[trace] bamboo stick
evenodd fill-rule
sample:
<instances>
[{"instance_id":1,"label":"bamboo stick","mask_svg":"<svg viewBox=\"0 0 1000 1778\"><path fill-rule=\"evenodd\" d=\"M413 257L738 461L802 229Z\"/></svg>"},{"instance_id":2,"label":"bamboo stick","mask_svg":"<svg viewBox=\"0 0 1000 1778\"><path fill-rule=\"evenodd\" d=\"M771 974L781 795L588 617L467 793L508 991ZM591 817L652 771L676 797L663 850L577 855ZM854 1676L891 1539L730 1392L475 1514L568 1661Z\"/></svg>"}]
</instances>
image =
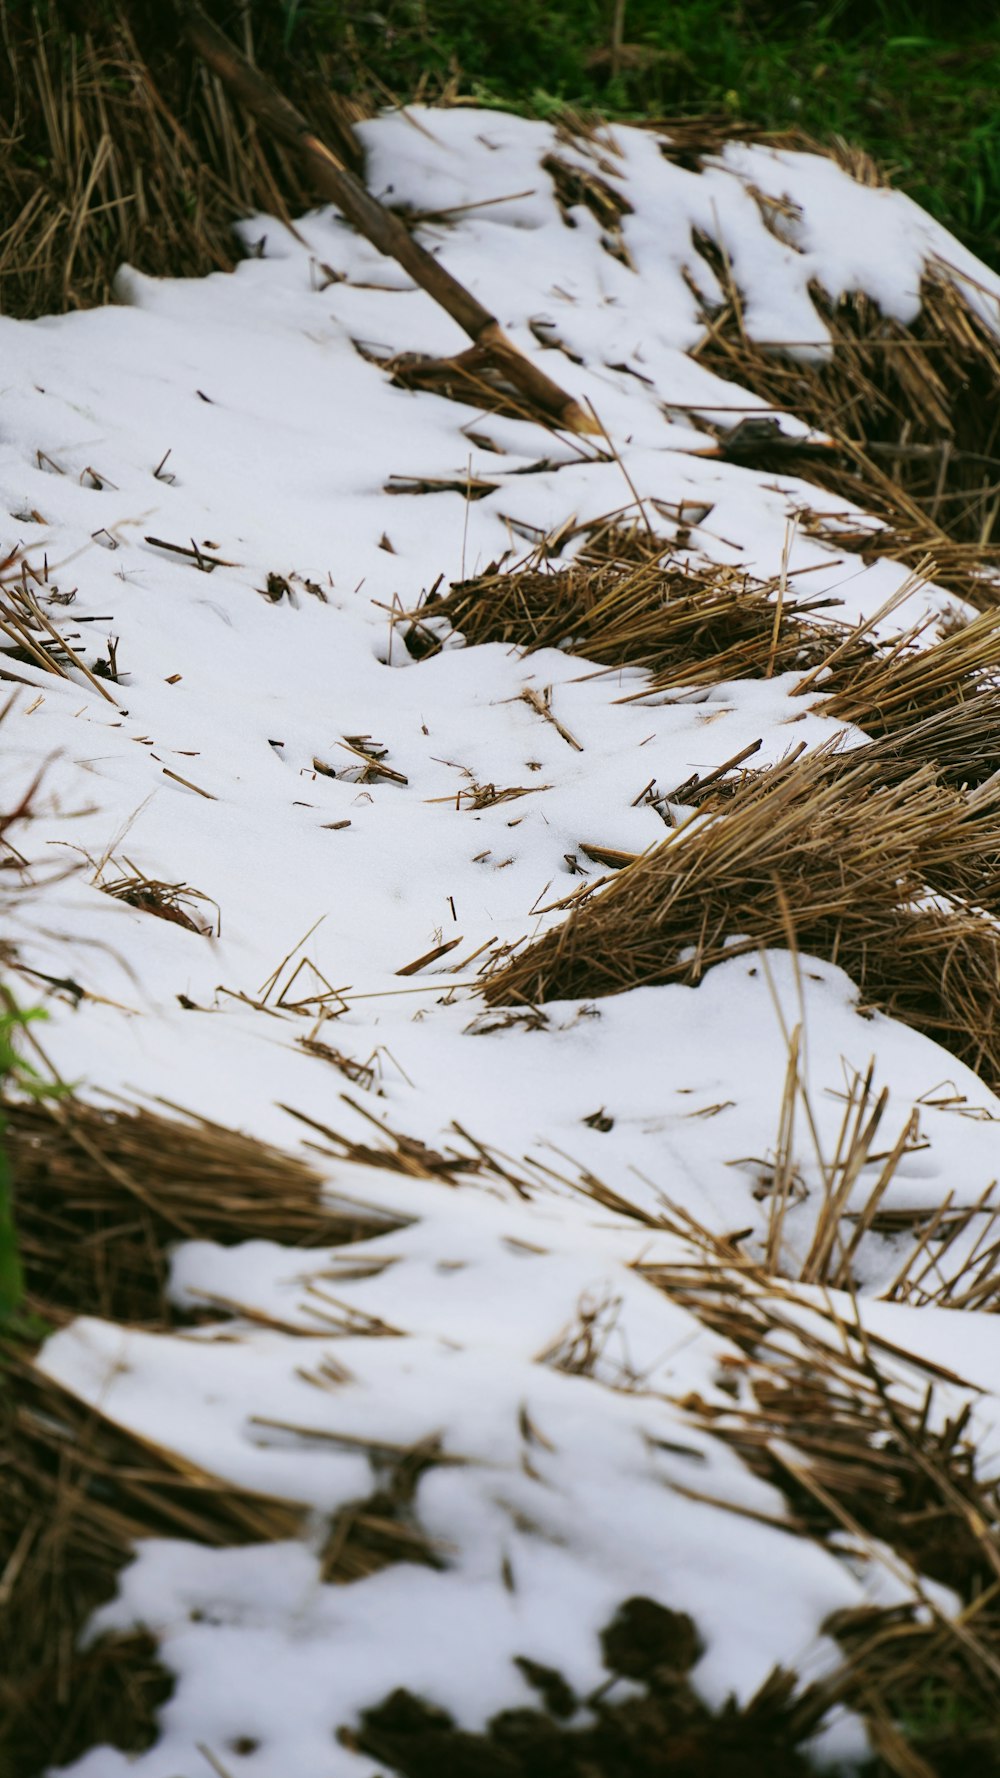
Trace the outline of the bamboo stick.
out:
<instances>
[{"instance_id":1,"label":"bamboo stick","mask_svg":"<svg viewBox=\"0 0 1000 1778\"><path fill-rule=\"evenodd\" d=\"M337 205L354 227L380 251L395 260L447 313L521 393L550 417L552 422L576 433L594 433L596 424L584 408L526 359L506 336L496 318L427 251L410 234L400 219L371 195L353 172L312 132L306 119L232 44L194 0L174 0L183 32L192 46L252 115L267 129L301 156L306 171L318 194Z\"/></svg>"}]
</instances>

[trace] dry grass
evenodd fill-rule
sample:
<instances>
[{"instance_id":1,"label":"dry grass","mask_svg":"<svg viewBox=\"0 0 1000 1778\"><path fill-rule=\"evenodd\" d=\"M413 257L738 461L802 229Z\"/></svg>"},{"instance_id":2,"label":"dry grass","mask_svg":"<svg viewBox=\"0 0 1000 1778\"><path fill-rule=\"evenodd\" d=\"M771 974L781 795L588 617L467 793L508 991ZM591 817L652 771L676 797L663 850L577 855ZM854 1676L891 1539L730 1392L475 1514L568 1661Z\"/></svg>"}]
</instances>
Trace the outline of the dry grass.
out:
<instances>
[{"instance_id":1,"label":"dry grass","mask_svg":"<svg viewBox=\"0 0 1000 1778\"><path fill-rule=\"evenodd\" d=\"M695 1425L726 1443L784 1499L784 1516L775 1518L792 1539L815 1539L888 1568L910 1596L906 1603L838 1613L825 1627L844 1649L842 1664L820 1682L800 1689L791 1675L774 1673L751 1704L710 1714L684 1679L702 1651L697 1623L650 1600L627 1600L602 1636L606 1667L638 1685L623 1703L605 1682L593 1696L578 1701L559 1672L519 1662L542 1698L539 1708L497 1717L481 1736L463 1733L436 1707L399 1691L368 1712L341 1739L411 1778L430 1778L439 1771L495 1770L528 1778L547 1772L622 1778L640 1769L703 1778L718 1772L804 1774L813 1768L797 1750L836 1706L855 1711L867 1722L875 1751L872 1778L958 1778L966 1771L993 1772L998 1754L995 1707L1000 1679L1000 1549L997 1482L979 1474L965 1407L949 1420L936 1411L934 1390L962 1381L930 1360L915 1363L926 1387L894 1381L891 1368L902 1355L886 1340L865 1334L851 1313L841 1320L828 1297L785 1284L671 1205L653 1215L585 1175L577 1186L601 1206L676 1236L679 1252L672 1263L636 1261L640 1275L737 1348L718 1378L723 1401L688 1395L676 1404ZM582 1375L593 1372L595 1318L589 1315L583 1349L540 1355ZM948 1616L927 1592L921 1576L940 1580L959 1594L960 1610ZM745 1511L674 1481L669 1485L722 1511ZM568 1722L581 1701L591 1713L584 1724ZM927 1712L930 1691L940 1700L938 1720Z\"/></svg>"},{"instance_id":2,"label":"dry grass","mask_svg":"<svg viewBox=\"0 0 1000 1778\"><path fill-rule=\"evenodd\" d=\"M519 1196L528 1197L532 1187L522 1168L503 1154L482 1143L456 1122L451 1125L462 1146L450 1145L444 1153L433 1149L417 1138L393 1129L386 1119L377 1118L346 1093L340 1098L379 1132L379 1141L366 1143L346 1135L290 1107L282 1107L323 1140L309 1144L319 1153L343 1162L392 1171L404 1177L431 1180L457 1187L473 1180L487 1188L512 1188Z\"/></svg>"},{"instance_id":3,"label":"dry grass","mask_svg":"<svg viewBox=\"0 0 1000 1778\"><path fill-rule=\"evenodd\" d=\"M848 1296L837 1306L824 1290L787 1282L743 1252L742 1237L718 1236L669 1201L654 1213L587 1174L564 1181L604 1208L675 1236L682 1247L674 1261L636 1261L638 1273L738 1349L716 1379L729 1405L691 1395L677 1403L699 1426L732 1446L754 1472L784 1495L790 1533L830 1541L884 1564L913 1591L909 1604L839 1614L826 1626L846 1651L843 1667L796 1698L788 1723L803 1733L815 1728L833 1705L845 1704L866 1719L881 1760L874 1770L907 1778L960 1777L981 1754L977 1772L992 1772L998 1756L995 1703L1000 1689L1000 1494L996 1476L980 1474L967 1404L949 1417L936 1407L934 1390L958 1387L968 1402L974 1394L953 1372L929 1359L916 1360L883 1337L865 1333ZM939 1580L959 1594L959 1614L947 1617L921 1587L920 1575ZM929 1691L944 1701L940 1720L926 1722ZM908 1384L891 1376L900 1359ZM899 1722L917 1724L901 1734Z\"/></svg>"},{"instance_id":4,"label":"dry grass","mask_svg":"<svg viewBox=\"0 0 1000 1778\"><path fill-rule=\"evenodd\" d=\"M843 1113L833 1152L825 1153L819 1138L819 1122L801 1066L803 1025L798 1024L787 1034L788 1062L774 1150L759 1161L754 1198L768 1202L768 1226L758 1249L761 1271L769 1277L849 1291L859 1288L855 1270L861 1248L870 1236L909 1238L910 1244L882 1298L912 1305L995 1312L1000 1305L1000 1204L995 1203L995 1180L973 1204L954 1205L956 1186L950 1186L938 1208L883 1205L903 1159L927 1147L920 1135L920 1106L915 1104L890 1147L877 1141L891 1099L887 1087L876 1092L874 1055L864 1073L853 1069L846 1090L834 1095L843 1101ZM788 1239L789 1211L813 1198L811 1235L794 1249ZM818 1176L818 1186L811 1190L801 1174L800 1151L803 1143ZM965 1101L945 1093L942 1108L960 1110Z\"/></svg>"},{"instance_id":5,"label":"dry grass","mask_svg":"<svg viewBox=\"0 0 1000 1778\"><path fill-rule=\"evenodd\" d=\"M171 883L150 877L141 871L126 857L120 863L110 858L98 872L93 884L106 894L141 912L147 913L202 936L221 935L221 912L213 898L183 882ZM215 919L206 921L202 907L214 909ZM112 866L112 875L105 877L106 865Z\"/></svg>"},{"instance_id":6,"label":"dry grass","mask_svg":"<svg viewBox=\"0 0 1000 1778\"><path fill-rule=\"evenodd\" d=\"M213 1547L301 1536L307 1515L296 1503L246 1493L170 1451L145 1443L66 1393L33 1369L24 1333L0 1348L0 1771L30 1778L105 1741L135 1752L156 1739L155 1711L172 1690L149 1636L110 1636L83 1648L78 1640L95 1607L114 1594L117 1574L145 1536L177 1536ZM301 1159L206 1120L146 1111L103 1111L71 1099L3 1105L4 1141L15 1183L16 1207L29 1310L40 1332L84 1312L164 1332L175 1320L165 1294L170 1247L183 1238L204 1238L226 1243L265 1238L295 1249L343 1246L399 1226L392 1218L351 1202L325 1203L320 1175ZM332 1517L322 1552L323 1579L345 1585L396 1561L440 1565L442 1557L423 1536L410 1510L419 1476L439 1455L423 1446L393 1455L373 1448L373 1492ZM307 1376L320 1389L337 1388L348 1374L324 1356ZM207 1299L203 1318L236 1314L278 1325L235 1302ZM360 1318L337 1331L374 1333Z\"/></svg>"},{"instance_id":7,"label":"dry grass","mask_svg":"<svg viewBox=\"0 0 1000 1778\"><path fill-rule=\"evenodd\" d=\"M997 397L1000 390L1000 342L973 311L947 265L933 261L924 272L921 313L909 328L884 317L871 299L857 292L833 304L821 289L813 288L813 302L832 333L833 351L828 363L806 363L774 341L760 346L748 338L743 326L741 297L718 246L703 236L694 244L710 263L724 293L723 306L707 318L707 333L692 355L717 374L748 389L828 435L837 449L801 454L762 432L752 446L737 446L738 460L791 471L850 500L881 523L883 530L836 515L813 515L811 525L866 556L887 554L912 565L929 552L934 558L936 579L980 607L996 603L1000 545L994 538L1000 502L1000 438Z\"/></svg>"},{"instance_id":8,"label":"dry grass","mask_svg":"<svg viewBox=\"0 0 1000 1778\"><path fill-rule=\"evenodd\" d=\"M934 1212L908 1212L910 1225L918 1225L919 1235L885 1295L886 1300L899 1301L915 1307L932 1306L964 1311L1000 1312L1000 1207L992 1200L996 1185L994 1181L976 1204L955 1208L951 1189ZM869 1219L877 1227L876 1217Z\"/></svg>"},{"instance_id":9,"label":"dry grass","mask_svg":"<svg viewBox=\"0 0 1000 1778\"><path fill-rule=\"evenodd\" d=\"M940 769L952 782L978 784L1000 765L1000 613L989 609L961 628L950 630L934 642L916 647L908 636L849 667L839 667L834 686L822 705L824 714L857 724L873 737L913 737L921 727L929 756L937 761Z\"/></svg>"},{"instance_id":10,"label":"dry grass","mask_svg":"<svg viewBox=\"0 0 1000 1778\"><path fill-rule=\"evenodd\" d=\"M146 1636L109 1636L82 1648L77 1640L95 1608L114 1594L118 1572L132 1558L136 1541L148 1536L185 1537L214 1548L296 1536L303 1528L304 1512L297 1504L246 1494L160 1447L148 1445L75 1400L38 1373L21 1353L0 1352L0 1410L4 1432L0 1462L0 1565L4 1603L0 1615L0 1771L30 1778L106 1742L135 1752L156 1740L155 1710L170 1694L173 1682L157 1663L154 1643Z\"/></svg>"},{"instance_id":11,"label":"dry grass","mask_svg":"<svg viewBox=\"0 0 1000 1778\"><path fill-rule=\"evenodd\" d=\"M935 1426L929 1389L951 1375L927 1362L928 1395L921 1405L878 1368L891 1347L840 1322L823 1300L781 1280L671 1206L650 1214L586 1175L569 1183L603 1207L679 1238L676 1261L636 1261L638 1273L734 1344L731 1406L692 1397L678 1404L695 1423L727 1442L784 1496L790 1536L845 1539L870 1555L875 1547L958 1590L966 1610L955 1623L929 1605L851 1614L829 1625L846 1650L843 1666L820 1685L797 1691L791 1676L774 1676L752 1705L712 1714L678 1678L698 1655L697 1625L649 1602L629 1601L604 1638L608 1669L637 1679L648 1695L627 1705L594 1697L596 1729L572 1730L558 1750L569 1772L631 1773L657 1740L686 1745L697 1778L754 1754L760 1769L804 1778L809 1765L796 1750L836 1703L861 1711L879 1739L883 1772L911 1778L910 1749L934 1751L893 1726L918 1707L933 1679L974 1725L974 1746L992 1749L990 1706L1000 1668L995 1488L978 1475L964 1417ZM14 1773L34 1774L103 1740L137 1751L155 1738L155 1713L171 1686L148 1637L110 1637L81 1650L76 1637L141 1538L179 1535L213 1547L302 1535L301 1509L292 1502L249 1495L130 1435L41 1377L17 1351L5 1357L3 1486L0 1490L0 1568L7 1591L0 1646L0 1752ZM75 1142L55 1126L60 1107L27 1108L14 1136L30 1218L57 1181L67 1207L104 1205L119 1241L134 1198L119 1172L143 1170L143 1185L169 1195L174 1214L155 1242L191 1232L222 1240L262 1234L303 1244L362 1238L386 1225L363 1217L330 1233L309 1168L210 1126L180 1125L182 1147L164 1161L164 1119L126 1121L70 1105L85 1114ZM422 1533L415 1510L416 1488L428 1466L459 1461L432 1441L407 1448L372 1442L373 1492L334 1515L321 1550L324 1579L346 1585L399 1560L440 1567L447 1559ZM343 1740L424 1778L467 1752L476 1771L498 1743L520 1759L535 1738L550 1763L556 1751L551 1714L561 1720L569 1689L526 1657L546 1713L491 1725L484 1738L461 1736L415 1700L404 1742L384 1738L400 1718L375 1710ZM441 1153L375 1119L379 1140L367 1144L312 1124L328 1153L396 1174L531 1196L539 1187L532 1173L454 1127L459 1144ZM581 1305L580 1326L538 1360L589 1376L601 1358L618 1307L611 1298ZM867 1076L848 1097L837 1160L845 1176L872 1148L871 1081ZM333 1331L392 1338L395 1329L363 1319L320 1291ZM334 1394L350 1374L332 1359L326 1345L308 1380ZM51 1240L44 1218L30 1221L29 1275ZM72 1264L66 1232L57 1226L58 1264ZM817 1249L813 1278L839 1276ZM219 1177L224 1162L243 1194L234 1198ZM830 1211L845 1244L843 1205L835 1196ZM553 1768L528 1761L511 1769L533 1775ZM136 1227L135 1261L150 1263ZM92 1133L106 1148L97 1162L88 1145ZM79 1278L66 1288L86 1307ZM638 1379L624 1374L612 1387L634 1388ZM281 1424L281 1436L313 1431Z\"/></svg>"},{"instance_id":12,"label":"dry grass","mask_svg":"<svg viewBox=\"0 0 1000 1778\"><path fill-rule=\"evenodd\" d=\"M824 749L748 778L725 804L689 818L658 847L621 871L607 887L572 899L568 919L522 951L488 980L484 993L491 1006L590 997L663 982L696 983L712 963L790 942L847 970L865 1001L931 1035L994 1084L1000 1083L1000 930L989 917L958 901L930 900L925 885L945 880L978 881L1000 852L1000 826L995 799L987 792L974 807L937 784L927 768L890 785L874 781L871 765Z\"/></svg>"},{"instance_id":13,"label":"dry grass","mask_svg":"<svg viewBox=\"0 0 1000 1778\"><path fill-rule=\"evenodd\" d=\"M395 387L432 393L474 408L480 413L489 413L551 426L551 416L545 417L506 376L487 350L475 345L451 357L438 358L410 352L387 355L355 339L354 346L360 356L381 368ZM387 490L396 494L441 491L450 488L474 499L490 491L490 485L471 477L460 481L414 480L410 486L392 486Z\"/></svg>"},{"instance_id":14,"label":"dry grass","mask_svg":"<svg viewBox=\"0 0 1000 1778\"><path fill-rule=\"evenodd\" d=\"M173 1690L170 1677L157 1663L155 1642L147 1635L109 1635L81 1647L80 1635L96 1607L115 1594L117 1575L146 1537L179 1537L214 1549L304 1536L308 1514L298 1503L245 1492L158 1445L148 1444L44 1378L20 1352L2 1351L0 1408L3 1424L0 1499L0 1772L31 1778L104 1742L136 1752L156 1741L155 1712ZM375 1453L380 1481L368 1499L346 1506L333 1516L320 1554L324 1581L348 1585L398 1561L440 1566L442 1559L411 1519L411 1504L420 1475L435 1461L436 1452L418 1446L387 1463L385 1451Z\"/></svg>"},{"instance_id":15,"label":"dry grass","mask_svg":"<svg viewBox=\"0 0 1000 1778\"><path fill-rule=\"evenodd\" d=\"M385 1219L324 1201L321 1176L301 1158L206 1120L141 1110L102 1110L71 1098L37 1103L4 1104L5 1140L15 1183L17 1217L31 1308L58 1322L75 1313L92 1313L125 1322L161 1326L170 1319L165 1293L170 1247L183 1239L207 1239L229 1244L260 1238L306 1249L360 1241L388 1226Z\"/></svg>"},{"instance_id":16,"label":"dry grass","mask_svg":"<svg viewBox=\"0 0 1000 1778\"><path fill-rule=\"evenodd\" d=\"M580 206L590 212L601 230L601 244L608 253L634 271L635 267L626 247L621 228L622 218L632 212L632 206L619 190L610 184L605 174L617 172L617 168L598 152L586 148L579 138L567 135L567 139L578 155L583 148L595 160L593 167L582 167L578 161L568 162L557 154L549 154L541 161L542 169L550 175L563 221L570 227L577 227L572 211Z\"/></svg>"},{"instance_id":17,"label":"dry grass","mask_svg":"<svg viewBox=\"0 0 1000 1778\"><path fill-rule=\"evenodd\" d=\"M968 787L970 807L987 798L994 773L1000 765L1000 693L991 692L937 711L907 727L891 727L883 739L872 742L851 756L859 763L866 760L872 772L887 782L896 781L926 764L942 782L957 788ZM869 708L870 726L878 732L879 722Z\"/></svg>"},{"instance_id":18,"label":"dry grass","mask_svg":"<svg viewBox=\"0 0 1000 1778\"><path fill-rule=\"evenodd\" d=\"M218 81L198 69L189 51L179 45L170 13L114 6L86 8L88 28L74 35L57 9L51 17L40 5L5 11L0 96L0 311L28 316L107 301L115 272L123 260L152 275L191 276L232 268L240 255L231 229L234 218L261 210L287 221L313 201L292 157L268 141L234 107ZM318 132L353 166L359 157L349 124L368 110L337 96L334 68L305 71L286 55L281 77Z\"/></svg>"},{"instance_id":19,"label":"dry grass","mask_svg":"<svg viewBox=\"0 0 1000 1778\"><path fill-rule=\"evenodd\" d=\"M837 600L789 589L787 581L756 582L744 571L707 563L697 567L672 559L669 545L639 527L601 527L566 568L549 569L537 555L506 572L490 571L429 598L416 612L404 614L410 651L420 658L439 651L444 624L461 633L469 645L497 642L529 650L559 646L613 670L627 666L647 669L650 677L635 695L791 671L819 674L836 652L836 682L861 670L877 653L860 628L854 631L823 616Z\"/></svg>"},{"instance_id":20,"label":"dry grass","mask_svg":"<svg viewBox=\"0 0 1000 1778\"><path fill-rule=\"evenodd\" d=\"M705 161L720 155L729 142L753 142L788 151L821 154L833 160L861 184L876 188L891 184L886 173L867 151L838 137L822 142L796 127L775 131L765 131L754 125L741 122L726 111L695 116L660 117L645 127L655 130L665 159L699 173Z\"/></svg>"},{"instance_id":21,"label":"dry grass","mask_svg":"<svg viewBox=\"0 0 1000 1778\"><path fill-rule=\"evenodd\" d=\"M733 1407L710 1407L698 1397L683 1404L708 1431L732 1444L752 1469L784 1494L793 1523L805 1534L840 1537L871 1555L879 1544L923 1575L942 1581L959 1593L964 1609L957 1619L946 1618L925 1596L921 1613L913 1605L842 1615L829 1626L848 1651L844 1668L817 1689L816 1703L848 1703L879 1729L885 1718L903 1720L916 1712L929 1681L937 1681L989 1739L995 1755L995 1703L1000 1683L999 1547L997 1478L979 1475L965 1407L951 1420L934 1412L933 1388L957 1379L929 1361L921 1365L928 1378L922 1401L905 1394L884 1375L884 1365L899 1355L889 1343L864 1334L852 1317L840 1321L828 1300L808 1298L748 1262L734 1246L678 1215L674 1227L693 1246L690 1263L641 1268L649 1280L742 1349L744 1360L732 1369ZM882 1751L888 1770L911 1777L906 1755L886 1734ZM802 1308L813 1301L821 1312L804 1323Z\"/></svg>"},{"instance_id":22,"label":"dry grass","mask_svg":"<svg viewBox=\"0 0 1000 1778\"><path fill-rule=\"evenodd\" d=\"M74 669L107 701L114 704L115 700L98 672L87 666L80 654L57 628L39 602L40 597L57 593L58 589L49 585L49 570L46 558L41 569L33 566L19 547L0 560L0 632L6 640L0 647L0 657L29 664L63 679L72 678L70 668ZM113 664L105 669L105 677L117 677ZM17 675L0 669L2 676L17 680Z\"/></svg>"}]
</instances>

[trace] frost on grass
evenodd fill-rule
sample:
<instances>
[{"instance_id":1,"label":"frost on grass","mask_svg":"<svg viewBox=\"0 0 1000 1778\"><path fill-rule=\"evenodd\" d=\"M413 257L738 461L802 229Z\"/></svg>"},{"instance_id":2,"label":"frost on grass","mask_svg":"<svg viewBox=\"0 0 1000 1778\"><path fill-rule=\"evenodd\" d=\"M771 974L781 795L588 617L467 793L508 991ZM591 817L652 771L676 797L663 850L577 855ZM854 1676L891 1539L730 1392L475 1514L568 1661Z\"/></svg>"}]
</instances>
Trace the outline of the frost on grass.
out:
<instances>
[{"instance_id":1,"label":"frost on grass","mask_svg":"<svg viewBox=\"0 0 1000 1778\"><path fill-rule=\"evenodd\" d=\"M50 1013L35 1056L73 1095L6 1109L31 1305L53 1331L6 1370L11 1433L0 1546L8 1618L2 1750L17 1770L170 1778L181 1772L616 1774L689 1750L689 1770L795 1773L833 1762L903 1775L995 1760L997 1348L997 654L987 396L995 396L998 281L906 200L832 157L706 140L700 159L644 130L579 131L459 108L364 124L369 177L533 357L597 417L586 441L545 429L467 355L450 323L332 212L242 225L264 251L204 283L119 274L116 307L2 328L9 373L0 461L0 671L12 700L2 731L13 809L33 814L5 843L5 960ZM916 427L929 388L934 439Z\"/></svg>"}]
</instances>

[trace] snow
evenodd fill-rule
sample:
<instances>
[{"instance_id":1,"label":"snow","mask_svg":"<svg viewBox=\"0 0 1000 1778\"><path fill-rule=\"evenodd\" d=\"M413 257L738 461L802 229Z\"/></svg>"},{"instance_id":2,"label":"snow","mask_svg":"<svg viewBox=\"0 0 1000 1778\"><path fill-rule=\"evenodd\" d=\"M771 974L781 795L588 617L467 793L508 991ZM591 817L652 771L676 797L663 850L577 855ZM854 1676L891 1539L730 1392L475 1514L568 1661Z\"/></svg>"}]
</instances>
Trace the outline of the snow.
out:
<instances>
[{"instance_id":1,"label":"snow","mask_svg":"<svg viewBox=\"0 0 1000 1778\"><path fill-rule=\"evenodd\" d=\"M265 1242L181 1245L171 1275L178 1305L225 1299L276 1319L154 1335L82 1318L46 1342L41 1368L114 1420L230 1481L302 1504L311 1528L299 1543L221 1550L150 1539L91 1628L150 1625L178 1682L156 1747L134 1758L98 1748L71 1769L87 1778L174 1778L244 1735L261 1742L240 1773L374 1774L335 1734L398 1684L425 1693L470 1727L528 1697L514 1655L553 1664L583 1693L602 1680L597 1633L631 1592L692 1613L707 1647L693 1679L710 1701L750 1696L777 1662L813 1679L837 1658L821 1627L831 1611L885 1597L884 1561L795 1537L781 1498L678 1406L689 1393L720 1402L719 1367L737 1351L635 1271L637 1260L681 1253L679 1240L598 1206L568 1184L587 1168L648 1213L671 1203L759 1252L769 1208L758 1189L775 1144L791 1027L801 1021L819 1154L803 1139L796 1163L807 1193L786 1216L788 1268L806 1254L851 1079L874 1058L888 1150L917 1106L922 1147L901 1160L884 1208L974 1204L994 1177L999 1101L939 1045L880 1015L860 1014L851 982L829 963L734 957L695 989L648 987L599 1005L553 1004L536 1031L484 1018L475 991L483 955L561 917L543 909L577 886L582 843L641 851L664 836L660 816L637 796L651 779L661 796L761 739L760 764L841 732L789 675L637 704L617 702L642 676L592 673L577 657L458 645L416 665L390 620L430 586L523 554L526 536L628 507L631 480L668 538L671 512L696 502L690 554L770 577L788 560L852 622L879 610L908 574L789 528L817 491L800 480L719 463L699 417L731 422L766 405L688 357L703 329L684 269L710 294L713 274L691 247L692 227L714 236L733 264L752 337L830 349L808 287L867 291L902 322L914 317L923 265L947 261L995 323L1000 282L900 194L864 188L825 158L733 145L698 175L669 164L652 133L622 128L599 151L560 143L550 125L463 109L387 116L362 127L371 190L427 212L475 204L420 234L567 392L591 401L619 452L392 386L354 346L448 354L464 344L450 320L328 209L286 227L264 216L240 226L262 255L202 281L156 281L123 267L113 308L27 323L0 319L2 553L20 541L74 602L47 608L89 663L116 637L122 680L103 701L80 674L63 681L19 663L2 741L13 794L46 768L31 846L47 882L13 912L10 935L26 965L84 988L78 1007L52 997L45 1048L85 1095L157 1096L293 1148L303 1133L282 1106L362 1137L342 1076L300 1047L326 1005L339 1013L320 1033L375 1073L350 1093L371 1114L439 1149L455 1142L453 1120L527 1170L528 1198L494 1178L453 1187L327 1161L330 1186L403 1221L355 1248L303 1255ZM447 1559L442 1571L399 1565L345 1588L320 1583L319 1547L331 1514L375 1487L379 1463L333 1435L400 1445L435 1437L454 1459L421 1477L414 1512ZM988 1319L877 1301L902 1263L900 1237L867 1236L859 1256L868 1326L969 1380L986 1442L996 1431L996 1327ZM222 933L202 938L103 896L90 879L112 857L213 898ZM632 205L621 226L636 272L606 252L588 211L562 221L542 161L550 153L600 172ZM584 1305L607 1335L592 1376L569 1375L553 1362ZM385 492L393 475L492 481L486 498ZM363 784L343 738L368 734L407 781ZM955 603L926 585L879 628L888 635ZM472 780L532 793L476 811L457 800ZM785 241L765 228L754 190L789 201ZM861 1731L844 1719L822 1744L830 1760L858 1754ZM523 701L524 689L545 690L579 752ZM303 1379L328 1350L350 1377L326 1391ZM329 1298L396 1330L381 1339L361 1335ZM451 937L457 948L412 979L397 971ZM295 574L295 602L262 598L268 573ZM210 575L151 537L222 558ZM533 321L571 353L539 347ZM970 1116L938 1103L944 1081ZM265 1009L253 1004L287 958ZM387 1263L342 1278L360 1256ZM823 493L823 512L854 510Z\"/></svg>"}]
</instances>

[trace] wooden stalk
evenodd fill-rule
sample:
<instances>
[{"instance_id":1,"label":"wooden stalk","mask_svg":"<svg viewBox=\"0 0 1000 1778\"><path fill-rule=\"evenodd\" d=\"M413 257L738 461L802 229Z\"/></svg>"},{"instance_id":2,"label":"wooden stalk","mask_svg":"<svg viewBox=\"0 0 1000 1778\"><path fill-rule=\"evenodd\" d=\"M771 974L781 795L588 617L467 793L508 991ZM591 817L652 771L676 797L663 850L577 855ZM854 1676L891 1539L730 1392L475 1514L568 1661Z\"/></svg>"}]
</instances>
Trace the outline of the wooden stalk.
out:
<instances>
[{"instance_id":1,"label":"wooden stalk","mask_svg":"<svg viewBox=\"0 0 1000 1778\"><path fill-rule=\"evenodd\" d=\"M591 416L571 397L526 359L506 336L496 318L427 251L410 234L400 219L371 195L354 173L312 132L306 119L234 46L194 0L174 0L183 32L192 46L244 106L270 132L300 155L309 179L320 196L337 205L352 225L382 253L394 259L447 313L516 388L557 425L578 433L592 433L597 429Z\"/></svg>"}]
</instances>

